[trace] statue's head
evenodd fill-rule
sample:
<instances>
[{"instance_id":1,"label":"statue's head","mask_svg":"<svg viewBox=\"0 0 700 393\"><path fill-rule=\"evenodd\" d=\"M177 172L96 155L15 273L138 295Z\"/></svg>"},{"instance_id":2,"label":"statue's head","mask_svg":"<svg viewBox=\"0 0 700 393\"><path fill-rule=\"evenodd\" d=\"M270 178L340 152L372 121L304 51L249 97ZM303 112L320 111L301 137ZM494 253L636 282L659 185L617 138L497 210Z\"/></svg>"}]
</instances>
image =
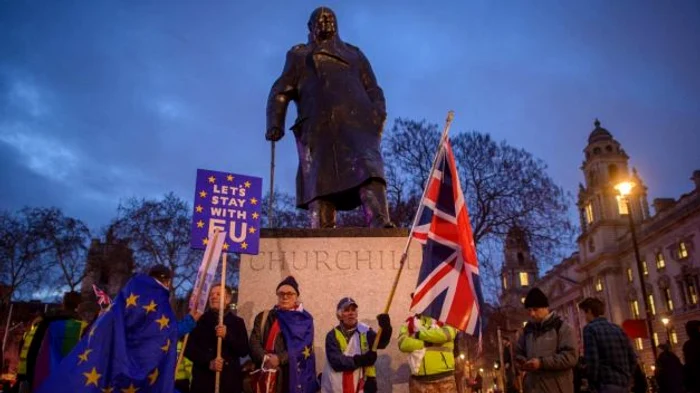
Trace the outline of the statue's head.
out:
<instances>
[{"instance_id":1,"label":"statue's head","mask_svg":"<svg viewBox=\"0 0 700 393\"><path fill-rule=\"evenodd\" d=\"M319 7L312 12L307 25L309 29L310 35L313 40L319 42L325 41L330 39L337 35L338 30L337 25L337 20L334 12L329 7Z\"/></svg>"}]
</instances>

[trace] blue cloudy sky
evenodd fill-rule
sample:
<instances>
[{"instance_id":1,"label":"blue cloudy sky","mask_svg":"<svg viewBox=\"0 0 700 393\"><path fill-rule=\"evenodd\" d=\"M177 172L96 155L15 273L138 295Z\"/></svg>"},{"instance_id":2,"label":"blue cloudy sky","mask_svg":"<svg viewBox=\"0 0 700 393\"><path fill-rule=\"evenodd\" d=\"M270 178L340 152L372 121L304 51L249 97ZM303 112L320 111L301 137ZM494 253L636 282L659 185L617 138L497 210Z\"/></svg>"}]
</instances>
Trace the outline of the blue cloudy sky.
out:
<instances>
[{"instance_id":1,"label":"blue cloudy sky","mask_svg":"<svg viewBox=\"0 0 700 393\"><path fill-rule=\"evenodd\" d=\"M281 70L287 48L305 41L307 15L321 3L307 1L161 0L90 1L48 0L0 0L0 207L14 210L24 205L57 206L97 228L109 222L120 199L132 196L157 197L171 190L191 201L197 167L268 177L269 145L263 140L265 103L270 86ZM677 196L691 189L689 175L700 166L700 5L697 0L572 0L354 1L326 1L338 14L341 38L363 48L386 94L390 119L400 116L442 123L448 109L456 110L455 131L477 129L531 151L549 164L552 177L573 193L581 177L582 148L597 116L622 144L650 188L650 197ZM292 192L297 159L291 138L284 139L278 149L277 182L282 189Z\"/></svg>"}]
</instances>

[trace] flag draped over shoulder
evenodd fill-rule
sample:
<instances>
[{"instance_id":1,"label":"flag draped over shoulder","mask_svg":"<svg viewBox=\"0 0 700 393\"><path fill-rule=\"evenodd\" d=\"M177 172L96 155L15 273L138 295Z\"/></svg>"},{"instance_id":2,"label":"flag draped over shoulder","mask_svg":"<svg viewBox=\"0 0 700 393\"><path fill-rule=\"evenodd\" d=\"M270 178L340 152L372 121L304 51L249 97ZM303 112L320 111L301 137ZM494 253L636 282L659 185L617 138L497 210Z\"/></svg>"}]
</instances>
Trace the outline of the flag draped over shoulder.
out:
<instances>
[{"instance_id":1,"label":"flag draped over shoulder","mask_svg":"<svg viewBox=\"0 0 700 393\"><path fill-rule=\"evenodd\" d=\"M416 289L413 296L411 307L412 312L426 315L472 335L477 329L482 299L476 250L468 213L451 147L448 139L440 149L436 167L429 179L425 196L421 202L423 210L418 222L413 229L413 235L423 246L423 257Z\"/></svg>"},{"instance_id":2,"label":"flag draped over shoulder","mask_svg":"<svg viewBox=\"0 0 700 393\"><path fill-rule=\"evenodd\" d=\"M59 366L61 362L71 351L79 340L83 329L86 324L79 320L70 318L64 318L51 321L48 325L45 332L37 354L34 366L33 379L33 386L38 386Z\"/></svg>"},{"instance_id":3,"label":"flag draped over shoulder","mask_svg":"<svg viewBox=\"0 0 700 393\"><path fill-rule=\"evenodd\" d=\"M50 376L35 392L40 393L65 393L88 392L121 393L171 393L174 388L174 376L176 360L177 323L169 303L169 291L154 279L146 275L138 274L132 278L120 292L106 312L99 317L77 345L63 360Z\"/></svg>"},{"instance_id":4,"label":"flag draped over shoulder","mask_svg":"<svg viewBox=\"0 0 700 393\"><path fill-rule=\"evenodd\" d=\"M289 362L289 388L290 392L301 393L315 393L318 389L316 374L315 356L313 352L313 341L314 333L313 318L309 312L303 310L277 310L277 317L280 325L280 329L286 342Z\"/></svg>"}]
</instances>

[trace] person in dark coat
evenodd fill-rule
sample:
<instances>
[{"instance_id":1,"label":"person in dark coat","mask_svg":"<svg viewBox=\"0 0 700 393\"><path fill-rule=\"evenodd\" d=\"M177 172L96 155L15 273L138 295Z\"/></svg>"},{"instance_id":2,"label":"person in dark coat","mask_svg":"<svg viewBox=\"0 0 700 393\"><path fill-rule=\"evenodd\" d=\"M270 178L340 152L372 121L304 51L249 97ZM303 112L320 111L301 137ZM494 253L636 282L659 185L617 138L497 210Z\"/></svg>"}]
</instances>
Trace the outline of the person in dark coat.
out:
<instances>
[{"instance_id":1,"label":"person in dark coat","mask_svg":"<svg viewBox=\"0 0 700 393\"><path fill-rule=\"evenodd\" d=\"M700 393L700 320L693 320L686 323L686 331L689 338L683 345L684 367L684 384L688 393Z\"/></svg>"},{"instance_id":2,"label":"person in dark coat","mask_svg":"<svg viewBox=\"0 0 700 393\"><path fill-rule=\"evenodd\" d=\"M228 393L241 393L243 377L241 369L240 359L248 355L249 350L246 326L243 320L229 311L228 306L231 301L231 291L227 286L222 289L220 285L212 288L209 297L209 309L199 319L194 329L190 334L189 341L185 351L185 356L193 363L190 393L210 393L214 391L215 385L215 376L217 371L221 371L220 382L220 391ZM219 309L221 292L225 296L224 303L226 312L224 316L224 324L219 326ZM217 358L217 346L218 336L223 338L221 358Z\"/></svg>"},{"instance_id":3,"label":"person in dark coat","mask_svg":"<svg viewBox=\"0 0 700 393\"><path fill-rule=\"evenodd\" d=\"M672 352L667 344L663 344L658 347L662 351L658 356L656 363L655 374L657 384L659 389L659 393L684 393L683 382L683 367L678 357Z\"/></svg>"},{"instance_id":4,"label":"person in dark coat","mask_svg":"<svg viewBox=\"0 0 700 393\"><path fill-rule=\"evenodd\" d=\"M297 207L311 210L312 227L335 227L336 210L352 210L362 204L368 227L392 227L388 214L385 176L380 144L386 113L384 94L377 82L369 62L360 49L341 40L335 14L328 7L320 7L313 12L308 22L309 40L307 44L296 45L288 51L282 74L273 85L268 98L266 140L279 141L284 135L284 123L289 102L294 101L297 107L297 117L292 129L296 138L299 161L297 176Z\"/></svg>"},{"instance_id":5,"label":"person in dark coat","mask_svg":"<svg viewBox=\"0 0 700 393\"><path fill-rule=\"evenodd\" d=\"M276 292L278 301L276 305L271 309L258 313L254 321L254 326L251 332L250 341L251 358L257 368L277 369L276 393L285 393L290 392L290 361L293 365L294 359L287 343L287 339L283 333L282 319L284 313L297 312L310 315L299 302L299 286L294 277L288 276L277 285ZM302 392L317 391L317 381L305 379L299 382ZM312 361L315 355L309 351L308 356ZM306 334L298 334L296 338L303 338ZM313 369L311 377L316 378L316 373ZM311 326L311 336L313 337L313 326ZM313 345L308 349L313 350Z\"/></svg>"}]
</instances>

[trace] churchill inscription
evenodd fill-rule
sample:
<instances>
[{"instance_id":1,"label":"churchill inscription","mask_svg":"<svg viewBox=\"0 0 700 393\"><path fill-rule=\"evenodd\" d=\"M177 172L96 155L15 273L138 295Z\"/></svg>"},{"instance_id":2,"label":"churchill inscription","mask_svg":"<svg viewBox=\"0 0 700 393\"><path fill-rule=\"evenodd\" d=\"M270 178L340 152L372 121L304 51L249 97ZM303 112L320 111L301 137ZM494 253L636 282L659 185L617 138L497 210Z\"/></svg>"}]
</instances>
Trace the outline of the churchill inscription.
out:
<instances>
[{"instance_id":1,"label":"churchill inscription","mask_svg":"<svg viewBox=\"0 0 700 393\"><path fill-rule=\"evenodd\" d=\"M320 272L362 270L390 270L395 272L400 267L401 251L397 250L317 250L271 251L261 251L258 255L247 258L248 266L252 271L293 271L314 270ZM406 262L404 269L411 270L419 268L420 261L416 261L409 258Z\"/></svg>"}]
</instances>

